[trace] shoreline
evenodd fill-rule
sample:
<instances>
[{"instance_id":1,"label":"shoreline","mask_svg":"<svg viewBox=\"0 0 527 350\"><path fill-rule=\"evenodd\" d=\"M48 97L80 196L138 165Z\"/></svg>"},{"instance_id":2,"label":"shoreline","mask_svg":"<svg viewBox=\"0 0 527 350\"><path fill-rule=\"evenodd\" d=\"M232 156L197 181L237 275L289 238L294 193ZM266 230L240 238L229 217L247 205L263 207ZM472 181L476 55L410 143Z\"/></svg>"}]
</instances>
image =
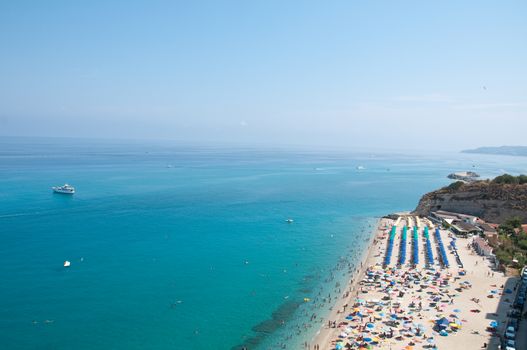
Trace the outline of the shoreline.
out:
<instances>
[{"instance_id":1,"label":"shoreline","mask_svg":"<svg viewBox=\"0 0 527 350\"><path fill-rule=\"evenodd\" d=\"M319 346L330 343L330 338L336 329L330 327L328 322L337 321L344 314L339 310L342 310L346 304L351 305L353 300L358 296L358 291L359 283L365 275L368 266L372 265L376 258L375 251L378 247L382 245L382 241L379 236L383 232L382 225L388 225L393 222L393 220L382 217L376 221L376 226L370 234L371 234L367 248L360 260L360 264L357 268L357 272L353 274L353 278L348 280L345 291L340 295L338 300L333 304L330 311L321 324L319 329L307 344L309 347L317 345Z\"/></svg>"},{"instance_id":2,"label":"shoreline","mask_svg":"<svg viewBox=\"0 0 527 350\"><path fill-rule=\"evenodd\" d=\"M231 347L232 350L253 349L278 349L307 347L307 343L318 334L324 320L335 311L335 303L339 302L349 285L351 277L357 278L357 271L365 266L368 253L375 237L372 233L377 232L381 218L377 215L360 218L360 225L353 229L350 241L339 240L342 249L336 262L328 260L328 265L323 268L316 268L310 271L311 275L303 276L317 281L300 287L298 299L293 298L288 301L286 300L273 311L270 317L255 325L251 329L254 335ZM288 304L293 306L285 313L279 311Z\"/></svg>"}]
</instances>

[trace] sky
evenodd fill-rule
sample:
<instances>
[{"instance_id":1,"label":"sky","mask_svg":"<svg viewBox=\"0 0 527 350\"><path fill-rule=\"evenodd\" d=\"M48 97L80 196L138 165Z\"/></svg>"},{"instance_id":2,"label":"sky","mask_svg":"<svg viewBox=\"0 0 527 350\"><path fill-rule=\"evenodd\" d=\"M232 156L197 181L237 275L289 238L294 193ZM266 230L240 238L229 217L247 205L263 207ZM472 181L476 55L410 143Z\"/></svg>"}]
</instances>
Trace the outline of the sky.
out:
<instances>
[{"instance_id":1,"label":"sky","mask_svg":"<svg viewBox=\"0 0 527 350\"><path fill-rule=\"evenodd\" d=\"M96 1L17 1L0 1L0 136L40 136L160 139L213 143L326 146L351 148L456 149L501 145L527 145L527 1L244 1Z\"/></svg>"}]
</instances>

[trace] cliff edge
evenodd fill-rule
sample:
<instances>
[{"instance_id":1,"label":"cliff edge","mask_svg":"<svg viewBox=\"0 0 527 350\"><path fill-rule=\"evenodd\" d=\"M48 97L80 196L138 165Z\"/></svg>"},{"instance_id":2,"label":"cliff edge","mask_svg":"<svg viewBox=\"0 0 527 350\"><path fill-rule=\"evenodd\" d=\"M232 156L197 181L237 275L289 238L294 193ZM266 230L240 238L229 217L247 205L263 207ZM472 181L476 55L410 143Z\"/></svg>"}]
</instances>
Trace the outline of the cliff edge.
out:
<instances>
[{"instance_id":1,"label":"cliff edge","mask_svg":"<svg viewBox=\"0 0 527 350\"><path fill-rule=\"evenodd\" d=\"M471 183L455 182L448 186L438 190L428 193L423 196L413 214L426 216L432 211L441 210L473 215L477 216L488 222L497 223L501 223L507 219L516 216L520 218L523 223L527 223L527 183L497 183L496 180L476 181Z\"/></svg>"}]
</instances>

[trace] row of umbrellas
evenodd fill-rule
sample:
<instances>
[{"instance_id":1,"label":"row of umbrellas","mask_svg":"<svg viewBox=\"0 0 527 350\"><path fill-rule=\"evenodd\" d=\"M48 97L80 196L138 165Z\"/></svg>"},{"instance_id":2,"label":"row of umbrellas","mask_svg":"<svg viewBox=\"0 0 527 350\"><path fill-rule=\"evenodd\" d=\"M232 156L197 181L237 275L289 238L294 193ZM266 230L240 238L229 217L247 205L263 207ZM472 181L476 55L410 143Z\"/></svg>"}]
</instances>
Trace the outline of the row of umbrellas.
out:
<instances>
[{"instance_id":1,"label":"row of umbrellas","mask_svg":"<svg viewBox=\"0 0 527 350\"><path fill-rule=\"evenodd\" d=\"M396 225L393 225L390 232L388 244L384 261L384 265L386 266L390 264L393 252L393 248L397 229ZM435 237L438 244L440 259L441 263L446 267L449 267L449 263L444 245L441 238L439 228L436 228L435 233ZM434 264L434 260L431 241L429 235L429 229L425 225L424 233L426 248L426 254L427 264L431 266ZM399 264L403 265L406 261L407 237L407 226L404 225L401 239L401 243L399 259ZM418 228L414 225L412 238L413 244L412 258L414 266L419 263L418 234ZM449 244L455 249L455 241L453 241Z\"/></svg>"},{"instance_id":2,"label":"row of umbrellas","mask_svg":"<svg viewBox=\"0 0 527 350\"><path fill-rule=\"evenodd\" d=\"M386 252L384 264L387 265L389 265L391 260L394 242L395 237L397 228L396 229L396 225L394 225L391 230L389 238L387 250Z\"/></svg>"},{"instance_id":3,"label":"row of umbrellas","mask_svg":"<svg viewBox=\"0 0 527 350\"><path fill-rule=\"evenodd\" d=\"M428 227L425 227L424 232L424 236L426 240L426 255L427 263L429 266L433 266L434 262L433 254L432 250L432 246L429 235L429 231Z\"/></svg>"},{"instance_id":4,"label":"row of umbrellas","mask_svg":"<svg viewBox=\"0 0 527 350\"><path fill-rule=\"evenodd\" d=\"M413 232L413 261L414 265L417 265L419 263L418 244L418 228L415 226L414 225Z\"/></svg>"},{"instance_id":5,"label":"row of umbrellas","mask_svg":"<svg viewBox=\"0 0 527 350\"><path fill-rule=\"evenodd\" d=\"M403 229L401 241L400 253L399 262L402 266L405 263L406 259L406 250L407 232L407 228L406 225Z\"/></svg>"},{"instance_id":6,"label":"row of umbrellas","mask_svg":"<svg viewBox=\"0 0 527 350\"><path fill-rule=\"evenodd\" d=\"M439 249L440 257L442 263L445 267L449 267L449 264L445 248L442 241L439 228L436 228L435 233L435 237L438 244Z\"/></svg>"}]
</instances>

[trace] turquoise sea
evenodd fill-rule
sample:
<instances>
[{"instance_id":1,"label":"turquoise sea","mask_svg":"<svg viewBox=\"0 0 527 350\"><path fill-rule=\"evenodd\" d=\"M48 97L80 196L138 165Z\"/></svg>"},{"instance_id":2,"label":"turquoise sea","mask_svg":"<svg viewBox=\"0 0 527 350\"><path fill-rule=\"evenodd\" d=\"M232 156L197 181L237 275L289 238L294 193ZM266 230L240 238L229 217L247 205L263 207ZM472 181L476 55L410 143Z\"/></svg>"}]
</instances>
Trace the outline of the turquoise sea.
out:
<instances>
[{"instance_id":1,"label":"turquoise sea","mask_svg":"<svg viewBox=\"0 0 527 350\"><path fill-rule=\"evenodd\" d=\"M527 172L527 158L451 154L417 155L327 151L187 146L168 142L108 141L58 139L0 138L0 343L2 349L230 349L245 345L250 349L296 348L316 332L317 322L328 310L321 300L349 278L347 273L364 251L377 217L391 212L413 209L422 194L448 183L448 172L473 169L485 176L494 176L506 171L513 173ZM66 183L76 186L75 196L53 194L49 187ZM71 267L63 268L64 260L71 260Z\"/></svg>"}]
</instances>

